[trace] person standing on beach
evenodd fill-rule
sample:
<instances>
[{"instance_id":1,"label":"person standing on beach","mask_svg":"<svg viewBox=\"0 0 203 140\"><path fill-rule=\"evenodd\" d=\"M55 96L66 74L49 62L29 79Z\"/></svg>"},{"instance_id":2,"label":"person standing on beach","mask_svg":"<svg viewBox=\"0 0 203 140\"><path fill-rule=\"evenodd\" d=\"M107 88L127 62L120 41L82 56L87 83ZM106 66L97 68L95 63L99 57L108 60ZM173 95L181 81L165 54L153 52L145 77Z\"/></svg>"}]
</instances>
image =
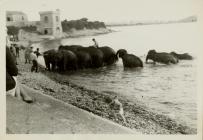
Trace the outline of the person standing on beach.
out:
<instances>
[{"instance_id":1,"label":"person standing on beach","mask_svg":"<svg viewBox=\"0 0 203 140\"><path fill-rule=\"evenodd\" d=\"M29 40L28 45L26 49L24 54L25 56L25 65L27 62L30 63L30 54L32 51L33 47L31 43L31 40L30 42Z\"/></svg>"},{"instance_id":2,"label":"person standing on beach","mask_svg":"<svg viewBox=\"0 0 203 140\"><path fill-rule=\"evenodd\" d=\"M94 46L95 48L99 48L99 46L96 40L95 39L94 37L92 40L94 42Z\"/></svg>"},{"instance_id":3,"label":"person standing on beach","mask_svg":"<svg viewBox=\"0 0 203 140\"><path fill-rule=\"evenodd\" d=\"M125 120L124 113L122 103L119 101L117 96L116 95L110 104L109 104L111 109L113 112L114 117L117 119L116 115L120 115L124 122L125 124L126 122L126 118Z\"/></svg>"},{"instance_id":4,"label":"person standing on beach","mask_svg":"<svg viewBox=\"0 0 203 140\"><path fill-rule=\"evenodd\" d=\"M6 46L9 47L11 46L10 36L8 35L7 34L6 41Z\"/></svg>"},{"instance_id":5,"label":"person standing on beach","mask_svg":"<svg viewBox=\"0 0 203 140\"><path fill-rule=\"evenodd\" d=\"M20 58L19 57L19 53L20 49L18 45L16 43L14 46L16 50L16 57Z\"/></svg>"},{"instance_id":6,"label":"person standing on beach","mask_svg":"<svg viewBox=\"0 0 203 140\"><path fill-rule=\"evenodd\" d=\"M31 72L33 72L35 69L35 72L38 72L38 62L36 54L32 51L31 50L30 56L30 60L31 60L33 64L31 68Z\"/></svg>"},{"instance_id":7,"label":"person standing on beach","mask_svg":"<svg viewBox=\"0 0 203 140\"><path fill-rule=\"evenodd\" d=\"M39 48L37 48L36 51L33 52L36 54L37 58L39 58L37 57L41 55L39 51Z\"/></svg>"},{"instance_id":8,"label":"person standing on beach","mask_svg":"<svg viewBox=\"0 0 203 140\"><path fill-rule=\"evenodd\" d=\"M14 44L12 44L10 48L10 51L13 57L16 64L17 65L16 50L16 47L15 49Z\"/></svg>"}]
</instances>

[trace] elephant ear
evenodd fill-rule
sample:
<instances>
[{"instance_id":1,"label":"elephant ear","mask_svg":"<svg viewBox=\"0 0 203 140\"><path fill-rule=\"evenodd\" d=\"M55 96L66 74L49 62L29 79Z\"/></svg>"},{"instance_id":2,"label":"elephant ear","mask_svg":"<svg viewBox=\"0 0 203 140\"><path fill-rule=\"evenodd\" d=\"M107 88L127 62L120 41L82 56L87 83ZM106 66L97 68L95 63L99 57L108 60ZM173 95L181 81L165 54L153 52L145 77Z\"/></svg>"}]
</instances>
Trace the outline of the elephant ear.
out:
<instances>
[{"instance_id":1,"label":"elephant ear","mask_svg":"<svg viewBox=\"0 0 203 140\"><path fill-rule=\"evenodd\" d=\"M157 52L154 50L149 50L148 55L151 56L155 54Z\"/></svg>"},{"instance_id":2,"label":"elephant ear","mask_svg":"<svg viewBox=\"0 0 203 140\"><path fill-rule=\"evenodd\" d=\"M146 61L147 64L148 60L148 59L152 59L154 55L156 52L155 50L149 50L145 61Z\"/></svg>"},{"instance_id":3,"label":"elephant ear","mask_svg":"<svg viewBox=\"0 0 203 140\"><path fill-rule=\"evenodd\" d=\"M63 49L65 47L62 45L61 44L58 48L58 50Z\"/></svg>"},{"instance_id":4,"label":"elephant ear","mask_svg":"<svg viewBox=\"0 0 203 140\"><path fill-rule=\"evenodd\" d=\"M173 51L169 54L173 54L176 55L176 52Z\"/></svg>"},{"instance_id":5,"label":"elephant ear","mask_svg":"<svg viewBox=\"0 0 203 140\"><path fill-rule=\"evenodd\" d=\"M116 54L117 56L122 58L126 53L127 55L127 51L124 49L119 49Z\"/></svg>"}]
</instances>

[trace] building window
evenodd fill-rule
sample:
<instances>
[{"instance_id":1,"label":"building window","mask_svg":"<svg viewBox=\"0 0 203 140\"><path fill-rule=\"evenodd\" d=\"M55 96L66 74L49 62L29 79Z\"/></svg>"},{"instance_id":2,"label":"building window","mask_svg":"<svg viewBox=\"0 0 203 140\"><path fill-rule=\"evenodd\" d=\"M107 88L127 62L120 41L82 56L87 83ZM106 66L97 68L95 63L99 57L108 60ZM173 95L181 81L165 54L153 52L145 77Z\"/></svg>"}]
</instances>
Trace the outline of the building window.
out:
<instances>
[{"instance_id":1,"label":"building window","mask_svg":"<svg viewBox=\"0 0 203 140\"><path fill-rule=\"evenodd\" d=\"M22 15L22 20L24 20L24 17Z\"/></svg>"},{"instance_id":2,"label":"building window","mask_svg":"<svg viewBox=\"0 0 203 140\"><path fill-rule=\"evenodd\" d=\"M45 36L47 33L48 35L48 30L46 28L44 31Z\"/></svg>"},{"instance_id":3,"label":"building window","mask_svg":"<svg viewBox=\"0 0 203 140\"><path fill-rule=\"evenodd\" d=\"M7 17L7 21L12 21L12 18L11 17Z\"/></svg>"},{"instance_id":4,"label":"building window","mask_svg":"<svg viewBox=\"0 0 203 140\"><path fill-rule=\"evenodd\" d=\"M56 30L60 31L60 29L61 28L57 27Z\"/></svg>"},{"instance_id":5,"label":"building window","mask_svg":"<svg viewBox=\"0 0 203 140\"><path fill-rule=\"evenodd\" d=\"M44 18L45 23L49 22L48 21L48 17L46 15Z\"/></svg>"},{"instance_id":6,"label":"building window","mask_svg":"<svg viewBox=\"0 0 203 140\"><path fill-rule=\"evenodd\" d=\"M57 15L56 17L56 22L60 21L59 20L59 17Z\"/></svg>"}]
</instances>

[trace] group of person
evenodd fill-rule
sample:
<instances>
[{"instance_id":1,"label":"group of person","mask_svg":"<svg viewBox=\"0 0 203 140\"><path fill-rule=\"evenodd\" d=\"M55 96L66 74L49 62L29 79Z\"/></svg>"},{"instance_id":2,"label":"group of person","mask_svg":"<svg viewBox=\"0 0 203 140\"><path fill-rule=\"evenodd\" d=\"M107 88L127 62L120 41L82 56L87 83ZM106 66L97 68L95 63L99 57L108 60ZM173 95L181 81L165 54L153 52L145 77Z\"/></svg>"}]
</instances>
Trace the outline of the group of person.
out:
<instances>
[{"instance_id":1,"label":"group of person","mask_svg":"<svg viewBox=\"0 0 203 140\"><path fill-rule=\"evenodd\" d=\"M7 38L11 41L15 42L19 41L18 38L18 36L16 35L8 35Z\"/></svg>"},{"instance_id":2,"label":"group of person","mask_svg":"<svg viewBox=\"0 0 203 140\"><path fill-rule=\"evenodd\" d=\"M37 48L34 52L33 47L31 44L30 46L26 48L25 53L25 64L28 63L32 62L31 71L31 72L36 71L34 72L38 72L38 57L42 54L39 52L39 48Z\"/></svg>"}]
</instances>

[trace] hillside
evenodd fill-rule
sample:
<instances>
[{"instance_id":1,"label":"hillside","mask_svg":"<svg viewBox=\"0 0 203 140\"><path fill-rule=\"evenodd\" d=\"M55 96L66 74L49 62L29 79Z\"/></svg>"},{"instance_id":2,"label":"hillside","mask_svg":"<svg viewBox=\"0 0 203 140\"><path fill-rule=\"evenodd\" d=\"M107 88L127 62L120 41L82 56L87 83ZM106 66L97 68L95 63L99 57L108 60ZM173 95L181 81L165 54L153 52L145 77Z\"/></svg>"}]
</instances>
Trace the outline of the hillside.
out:
<instances>
[{"instance_id":1,"label":"hillside","mask_svg":"<svg viewBox=\"0 0 203 140\"><path fill-rule=\"evenodd\" d=\"M75 20L69 20L71 21L65 20L61 22L62 24L62 28L64 32L68 32L73 29L78 30L91 29L95 29L106 28L106 24L105 26L104 22L96 21L88 21L88 19L86 18L81 18L83 19Z\"/></svg>"}]
</instances>

